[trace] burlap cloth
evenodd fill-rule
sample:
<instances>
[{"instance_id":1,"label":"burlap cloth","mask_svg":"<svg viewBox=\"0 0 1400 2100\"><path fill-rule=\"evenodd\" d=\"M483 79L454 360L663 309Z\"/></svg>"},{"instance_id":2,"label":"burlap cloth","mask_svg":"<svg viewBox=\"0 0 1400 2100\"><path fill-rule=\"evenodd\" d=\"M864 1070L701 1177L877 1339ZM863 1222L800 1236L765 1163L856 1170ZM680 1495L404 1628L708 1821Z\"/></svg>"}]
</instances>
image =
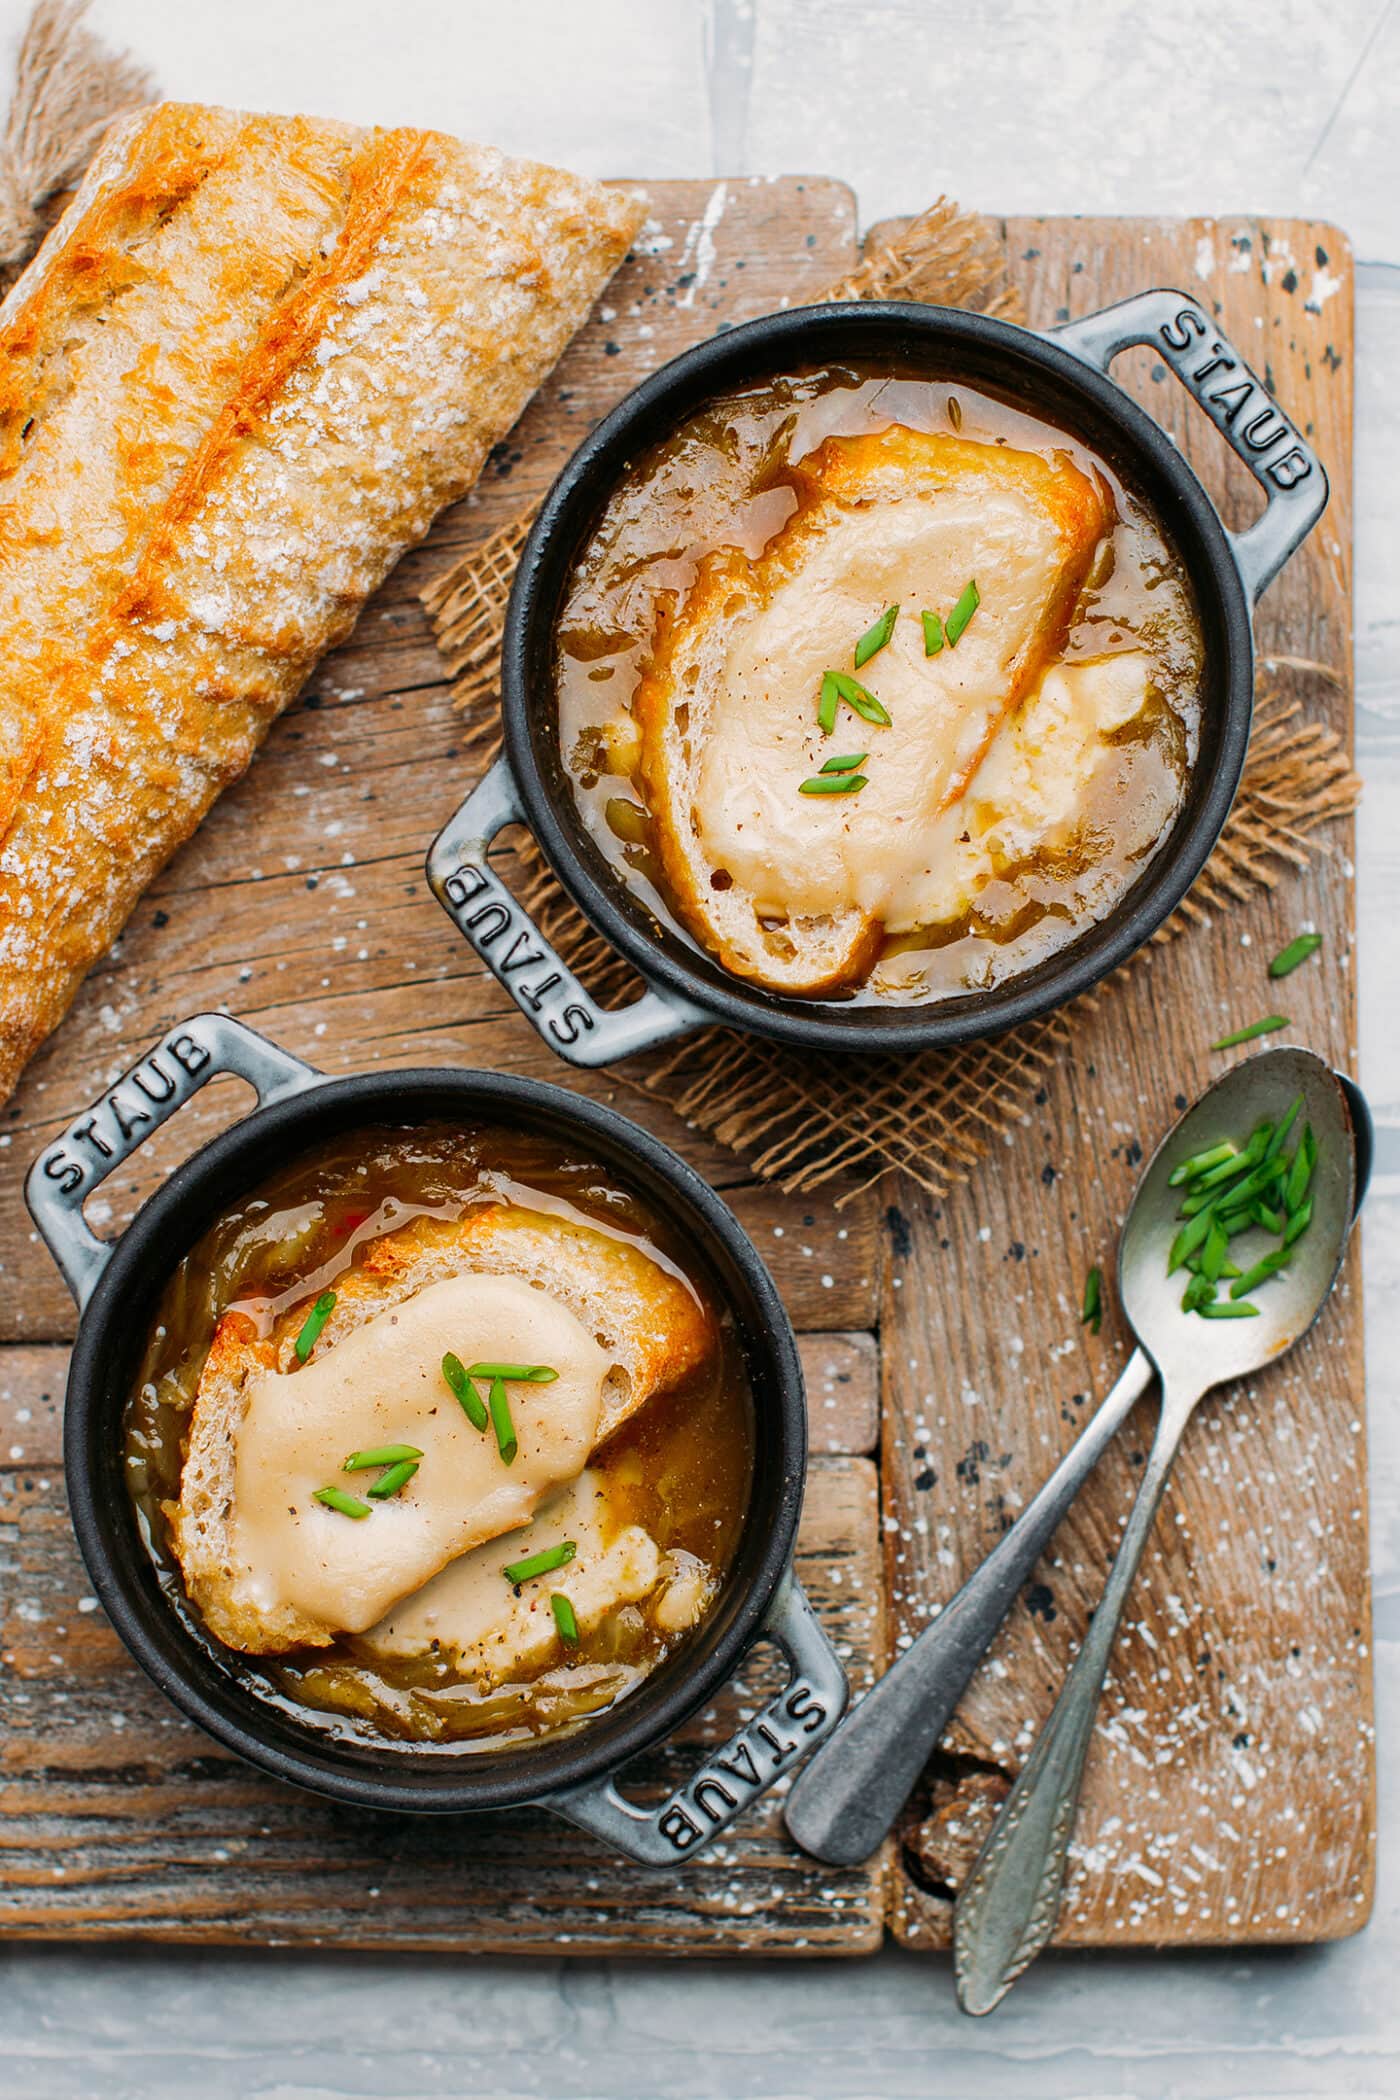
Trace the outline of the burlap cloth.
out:
<instances>
[{"instance_id":1,"label":"burlap cloth","mask_svg":"<svg viewBox=\"0 0 1400 2100\"><path fill-rule=\"evenodd\" d=\"M618 1075L633 1087L662 1097L693 1125L736 1150L759 1175L791 1191L809 1191L838 1176L855 1176L850 1192L892 1167L901 1167L936 1195L964 1179L994 1141L1022 1122L1052 1062L1072 1040L1080 1012L1112 989L1112 979L1077 1003L990 1042L950 1052L862 1058L858 1092L841 1060L775 1046L716 1025L671 1048L633 1058ZM1243 900L1328 848L1318 828L1355 808L1359 785L1336 732L1308 721L1300 704L1270 687L1271 670L1340 682L1340 671L1297 659L1265 659L1242 787L1216 850L1184 903L1154 938L1158 942L1178 937L1213 909ZM500 646L505 603L533 509L491 535L422 593L467 720L469 750L484 768L497 750ZM1019 298L1006 281L1003 245L988 223L941 199L892 244L869 257L829 295L847 299L902 297L1021 318ZM521 847L525 902L551 940L605 1004L636 995L637 979L582 919L530 840ZM1151 944L1125 967L1146 966Z\"/></svg>"}]
</instances>

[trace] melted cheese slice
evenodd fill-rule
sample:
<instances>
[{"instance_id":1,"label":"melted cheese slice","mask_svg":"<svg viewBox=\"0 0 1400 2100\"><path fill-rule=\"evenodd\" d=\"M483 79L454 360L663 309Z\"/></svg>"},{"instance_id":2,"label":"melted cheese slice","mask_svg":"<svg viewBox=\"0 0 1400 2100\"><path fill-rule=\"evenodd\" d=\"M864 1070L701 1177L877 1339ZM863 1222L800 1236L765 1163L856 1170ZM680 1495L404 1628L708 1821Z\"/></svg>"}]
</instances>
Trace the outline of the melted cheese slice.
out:
<instances>
[{"instance_id":1,"label":"melted cheese slice","mask_svg":"<svg viewBox=\"0 0 1400 2100\"><path fill-rule=\"evenodd\" d=\"M920 923L911 891L925 876L930 838L940 816L961 799L995 742L1064 565L1059 521L1016 481L967 482L836 513L809 540L802 557L769 591L749 619L736 622L721 670L721 696L697 771L696 806L705 853L755 899L761 917L834 913L853 907L891 928ZM852 642L884 604L903 607L890 642L860 673L893 718L891 728L868 725L843 707L834 738L822 735L814 715L824 669L850 666ZM982 602L956 646L926 657L919 607L950 608L975 572ZM803 797L797 789L833 753L867 752L867 787L854 797Z\"/></svg>"},{"instance_id":2,"label":"melted cheese slice","mask_svg":"<svg viewBox=\"0 0 1400 2100\"><path fill-rule=\"evenodd\" d=\"M648 1596L663 1575L663 1558L649 1534L640 1526L617 1523L609 1513L604 1475L591 1468L550 1500L526 1528L468 1552L393 1611L367 1634L367 1644L385 1656L417 1656L435 1650L484 1684L497 1685L537 1671L561 1647L549 1601L554 1592L570 1598L581 1633L586 1633L619 1606ZM514 1588L502 1574L505 1567L568 1539L576 1542L576 1557L567 1565Z\"/></svg>"},{"instance_id":3,"label":"melted cheese slice","mask_svg":"<svg viewBox=\"0 0 1400 2100\"><path fill-rule=\"evenodd\" d=\"M1090 785L1111 750L1107 740L1140 714L1149 697L1149 661L1140 651L1050 669L1016 713L1001 724L966 793L928 825L922 852L911 860L899 891L885 906L885 922L890 933L957 922L975 903L979 892L997 875L1043 851L1067 844L1076 831Z\"/></svg>"},{"instance_id":4,"label":"melted cheese slice","mask_svg":"<svg viewBox=\"0 0 1400 2100\"><path fill-rule=\"evenodd\" d=\"M341 1631L362 1632L454 1558L527 1522L549 1490L582 1471L596 1437L608 1357L576 1317L548 1294L513 1277L465 1275L435 1283L359 1328L295 1373L261 1373L248 1380L246 1410L237 1431L231 1543L237 1588L262 1612L288 1605ZM507 1468L492 1434L473 1429L441 1374L442 1357L450 1350L462 1360L548 1364L560 1374L552 1384L513 1383L508 1389L519 1452ZM362 1498L375 1472L343 1473L349 1453L404 1441L423 1450L417 1474L397 1496L372 1504L369 1518L352 1519L314 1502L315 1490L333 1484Z\"/></svg>"},{"instance_id":5,"label":"melted cheese slice","mask_svg":"<svg viewBox=\"0 0 1400 2100\"><path fill-rule=\"evenodd\" d=\"M755 563L728 549L700 560L694 584L666 623L634 704L644 737L644 773L661 853L683 917L732 969L797 990L807 950L812 991L870 958L865 929L895 931L930 922L927 901L950 871L941 864L956 832L940 822L968 793L1004 728L1062 649L1077 595L1111 518L1106 492L1062 455L1051 457L897 427L869 438L829 439L800 469L809 500ZM822 734L816 712L824 671L851 668L854 641L889 604L902 607L890 642L858 674L891 715L890 727L871 725L842 705L835 735ZM949 611L973 577L982 601L957 643L927 657L920 610ZM798 789L831 755L861 754L867 785L856 795L805 796Z\"/></svg>"}]
</instances>

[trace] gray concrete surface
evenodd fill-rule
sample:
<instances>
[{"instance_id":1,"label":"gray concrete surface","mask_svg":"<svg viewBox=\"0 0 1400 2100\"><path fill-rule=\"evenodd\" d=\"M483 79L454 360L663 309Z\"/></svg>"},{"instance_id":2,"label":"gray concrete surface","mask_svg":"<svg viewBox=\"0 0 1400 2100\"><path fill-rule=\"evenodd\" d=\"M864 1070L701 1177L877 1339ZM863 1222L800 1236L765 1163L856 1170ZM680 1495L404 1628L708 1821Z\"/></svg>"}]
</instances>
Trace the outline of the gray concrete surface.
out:
<instances>
[{"instance_id":1,"label":"gray concrete surface","mask_svg":"<svg viewBox=\"0 0 1400 2100\"><path fill-rule=\"evenodd\" d=\"M1366 1227L1373 1525L1381 1770L1381 1885L1374 1922L1357 1940L1296 1955L1044 1960L990 2023L957 2015L945 1967L889 1953L859 1965L494 1963L10 1949L0 1956L0 2093L32 2100L244 2100L476 2096L488 2100L866 2100L947 2094L954 2100L1170 2100L1393 2100L1400 2091L1400 1827L1393 1766L1400 1723L1400 1385L1395 1315L1400 1278L1400 611L1400 10L1393 0L1282 0L1268 9L1234 0L773 0L379 0L98 0L94 21L156 63L170 94L373 121L424 121L601 174L637 176L823 170L852 181L867 220L948 191L985 210L1306 211L1335 219L1368 261L1359 278L1357 755L1367 783L1360 835L1363 1076L1381 1121L1378 1171ZM0 42L14 39L28 0L0 0Z\"/></svg>"}]
</instances>

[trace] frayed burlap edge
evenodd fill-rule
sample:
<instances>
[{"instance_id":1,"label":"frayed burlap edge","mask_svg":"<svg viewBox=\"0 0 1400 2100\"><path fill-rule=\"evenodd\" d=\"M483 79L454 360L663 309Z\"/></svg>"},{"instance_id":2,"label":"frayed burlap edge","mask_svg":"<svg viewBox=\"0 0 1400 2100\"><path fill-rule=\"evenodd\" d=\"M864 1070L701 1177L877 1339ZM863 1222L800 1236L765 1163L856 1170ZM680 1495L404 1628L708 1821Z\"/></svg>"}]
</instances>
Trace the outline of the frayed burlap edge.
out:
<instances>
[{"instance_id":1,"label":"frayed burlap edge","mask_svg":"<svg viewBox=\"0 0 1400 2100\"><path fill-rule=\"evenodd\" d=\"M640 1092L664 1098L685 1120L738 1152L757 1174L790 1192L804 1192L845 1177L843 1202L892 1167L901 1168L937 1197L965 1180L993 1143L1025 1120L1057 1057L1072 1039L1077 1017L1105 994L1103 984L1073 1005L991 1042L952 1051L864 1059L858 1100L840 1061L798 1052L716 1027L633 1061L619 1076ZM1331 849L1315 836L1321 826L1354 810L1360 788L1338 734L1306 719L1300 702L1283 688L1298 678L1342 682L1333 668L1295 658L1265 659L1248 756L1235 806L1207 867L1173 917L1117 975L1144 966L1153 948ZM422 593L465 717L465 752L483 768L499 750L498 688L502 621L510 583L534 515L533 507L499 529ZM833 289L836 298L906 297L1021 318L1020 299L1006 281L1003 245L987 222L942 199ZM606 1003L636 995L636 977L578 913L530 839L520 847L521 901L591 989Z\"/></svg>"},{"instance_id":2,"label":"frayed burlap edge","mask_svg":"<svg viewBox=\"0 0 1400 2100\"><path fill-rule=\"evenodd\" d=\"M18 49L13 93L0 142L0 294L19 275L62 208L67 190L79 179L107 126L117 117L152 100L157 92L152 75L124 54L110 52L83 23L89 0L39 0L31 14Z\"/></svg>"}]
</instances>

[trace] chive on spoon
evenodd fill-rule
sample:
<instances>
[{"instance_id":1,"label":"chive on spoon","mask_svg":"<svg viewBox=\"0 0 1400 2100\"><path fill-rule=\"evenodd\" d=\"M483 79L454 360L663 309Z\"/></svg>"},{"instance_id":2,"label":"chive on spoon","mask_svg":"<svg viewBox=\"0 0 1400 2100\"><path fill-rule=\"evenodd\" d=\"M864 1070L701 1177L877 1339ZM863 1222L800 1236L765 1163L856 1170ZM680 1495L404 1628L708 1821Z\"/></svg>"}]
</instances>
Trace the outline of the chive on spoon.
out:
<instances>
[{"instance_id":1,"label":"chive on spoon","mask_svg":"<svg viewBox=\"0 0 1400 2100\"><path fill-rule=\"evenodd\" d=\"M998 1544L953 1599L890 1668L807 1765L789 1795L784 1820L802 1848L833 1864L853 1864L873 1852L892 1826L990 1644L1074 1499L1156 1374L1152 1338L1161 1326L1184 1351L1194 1343L1212 1350L1216 1335L1230 1335L1231 1360L1209 1380L1237 1376L1236 1357L1257 1352L1260 1362L1279 1352L1255 1330L1275 1327L1272 1318L1208 1325L1180 1311L1182 1276L1166 1279L1167 1253L1175 1231L1179 1192L1166 1186L1175 1163L1219 1139L1253 1127L1270 1110L1281 1117L1301 1091L1306 1115L1335 1166L1326 1172L1320 1154L1316 1180L1319 1184L1344 1163L1354 1191L1343 1211L1339 1237L1333 1239L1333 1208L1318 1211L1300 1246L1295 1282L1306 1261L1328 1260L1327 1282L1335 1272L1349 1221L1369 1179L1373 1140L1369 1112L1359 1090L1306 1050L1278 1049L1258 1054L1224 1075L1173 1128L1145 1170L1121 1237L1118 1275L1140 1344L1083 1432ZM1136 1278L1149 1213L1157 1224L1160 1247L1146 1260L1154 1292L1154 1317L1140 1323L1126 1287L1130 1272ZM1284 1277L1261 1294L1264 1305L1289 1281Z\"/></svg>"}]
</instances>

